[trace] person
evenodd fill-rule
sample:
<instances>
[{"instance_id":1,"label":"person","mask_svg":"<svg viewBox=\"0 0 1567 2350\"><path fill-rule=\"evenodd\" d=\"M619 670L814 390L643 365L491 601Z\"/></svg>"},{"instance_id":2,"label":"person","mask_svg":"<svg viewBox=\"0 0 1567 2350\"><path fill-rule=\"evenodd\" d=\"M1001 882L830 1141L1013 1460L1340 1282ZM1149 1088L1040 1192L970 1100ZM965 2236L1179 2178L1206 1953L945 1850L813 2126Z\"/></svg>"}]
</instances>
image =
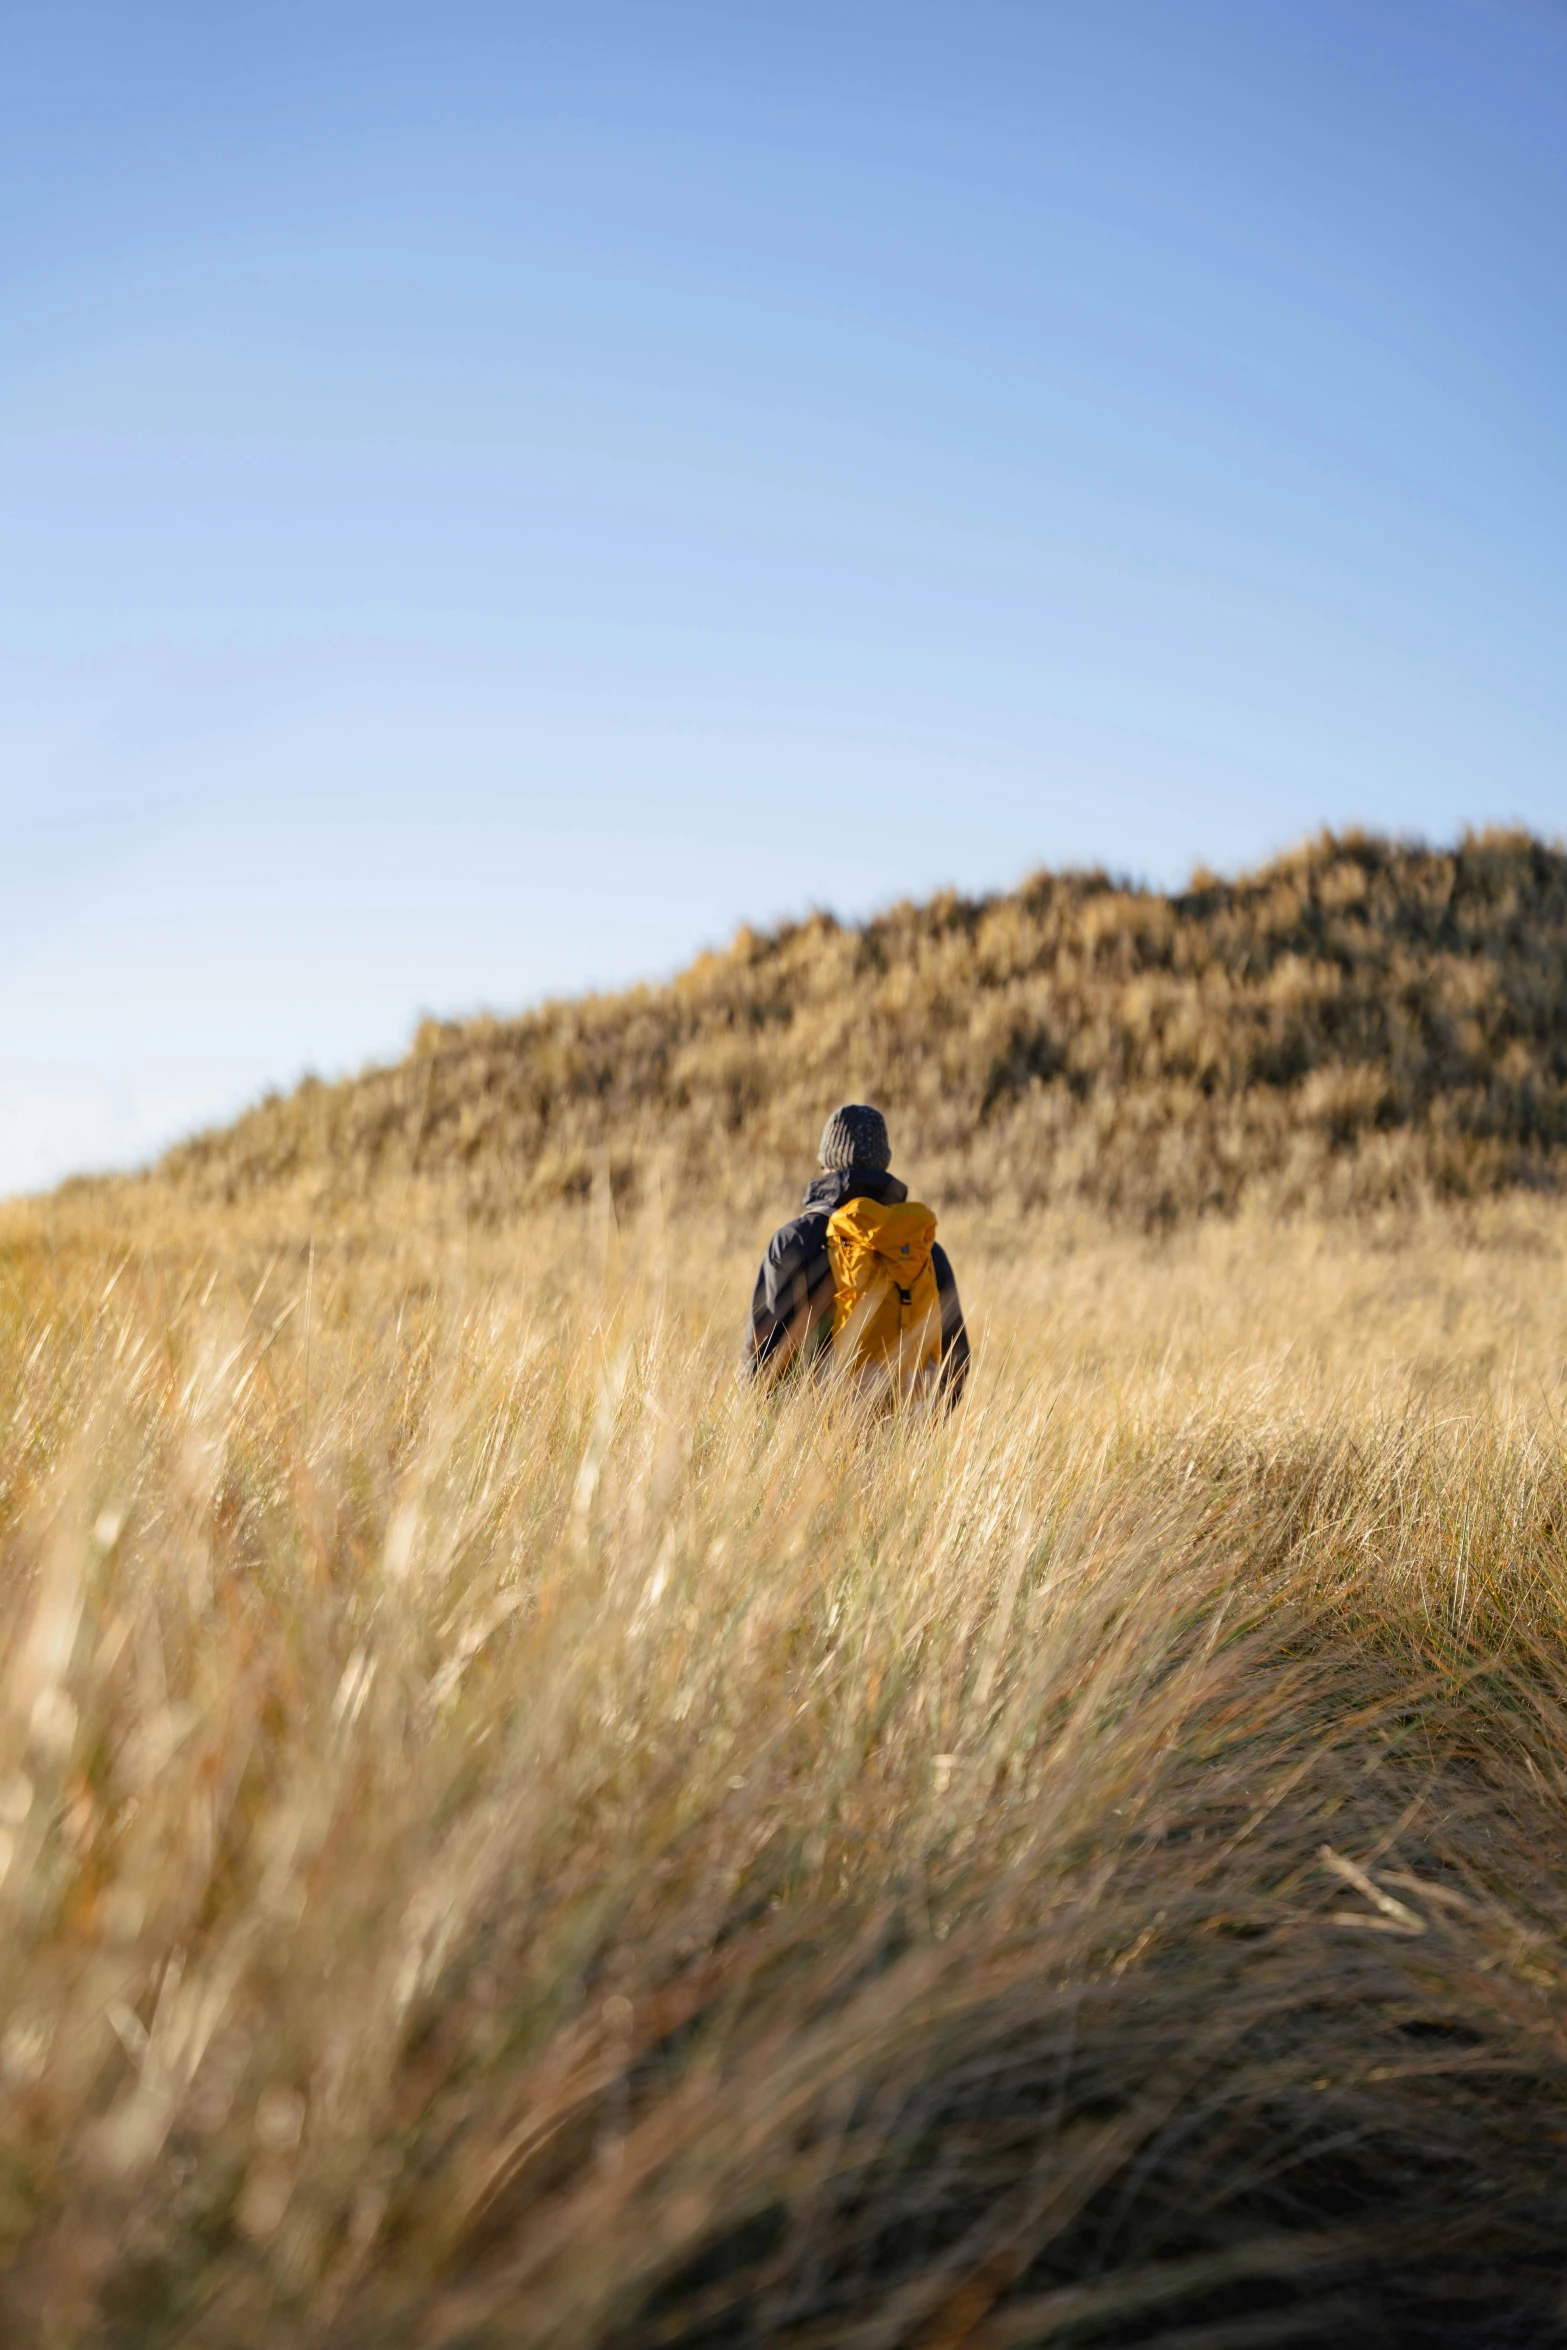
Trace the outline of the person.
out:
<instances>
[{"instance_id":1,"label":"person","mask_svg":"<svg viewBox=\"0 0 1567 2350\"><path fill-rule=\"evenodd\" d=\"M821 1170L804 1191L804 1211L773 1234L756 1279L742 1364L742 1375L765 1384L806 1367L819 1374L832 1367L909 1400L932 1394L950 1409L960 1399L969 1372L970 1348L953 1271L945 1251L934 1238L936 1219L926 1207L909 1201L907 1186L890 1173L891 1150L885 1118L873 1105L849 1102L828 1116L818 1152Z\"/></svg>"}]
</instances>

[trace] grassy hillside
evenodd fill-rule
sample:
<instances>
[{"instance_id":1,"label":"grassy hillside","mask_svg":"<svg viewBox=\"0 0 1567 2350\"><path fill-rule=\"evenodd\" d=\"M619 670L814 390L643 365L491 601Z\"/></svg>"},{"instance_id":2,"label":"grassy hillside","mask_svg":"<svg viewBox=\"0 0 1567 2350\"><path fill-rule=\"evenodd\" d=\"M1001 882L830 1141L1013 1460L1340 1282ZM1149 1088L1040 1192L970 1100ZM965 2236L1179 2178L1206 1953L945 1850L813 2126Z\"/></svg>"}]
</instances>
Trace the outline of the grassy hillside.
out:
<instances>
[{"instance_id":1,"label":"grassy hillside","mask_svg":"<svg viewBox=\"0 0 1567 2350\"><path fill-rule=\"evenodd\" d=\"M1256 877L1167 899L1086 877L740 941L666 988L425 1034L400 1068L271 1103L135 1183L84 1185L0 1211L0 2336L46 2350L1336 2350L1544 2350L1567 2309L1567 1205L1550 1195L1567 1149L1567 859L1512 836L1440 853L1325 841ZM739 1388L733 1350L760 1233L807 1169L823 1109L848 1092L888 1103L903 1166L950 1209L977 1363L954 1417L870 1420L835 1390ZM1313 1211L1392 1199L1427 1204L1371 1226ZM668 1230L684 1200L704 1208L700 1249ZM989 1210L1050 1201L1020 1232Z\"/></svg>"},{"instance_id":2,"label":"grassy hillside","mask_svg":"<svg viewBox=\"0 0 1567 2350\"><path fill-rule=\"evenodd\" d=\"M1567 855L1520 834L1488 834L1443 851L1327 836L1240 881L1201 880L1175 897L1124 887L1099 874L1040 875L1010 896L901 906L858 927L820 916L703 957L670 985L555 1005L516 1019L427 1024L404 1062L336 1085L311 1084L173 1152L159 1179L215 1204L290 1192L321 1212L380 1187L432 1187L470 1216L489 1218L584 1194L606 1175L621 1202L647 1191L719 1193L747 1210L789 1196L808 1166L824 1112L842 1097L871 1097L889 1110L899 1162L948 1207L1080 1202L1147 1223L1233 1206L1247 1193L1278 1206L1332 1208L1558 1183L1567 1160Z\"/></svg>"}]
</instances>

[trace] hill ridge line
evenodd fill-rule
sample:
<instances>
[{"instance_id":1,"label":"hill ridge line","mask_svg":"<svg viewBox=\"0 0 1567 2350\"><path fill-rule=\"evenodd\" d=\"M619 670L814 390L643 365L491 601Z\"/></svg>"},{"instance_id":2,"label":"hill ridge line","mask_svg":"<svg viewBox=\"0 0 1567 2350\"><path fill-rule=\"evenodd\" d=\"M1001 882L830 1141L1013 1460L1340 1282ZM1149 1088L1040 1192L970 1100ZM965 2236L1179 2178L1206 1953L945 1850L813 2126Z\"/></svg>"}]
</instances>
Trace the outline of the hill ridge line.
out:
<instances>
[{"instance_id":1,"label":"hill ridge line","mask_svg":"<svg viewBox=\"0 0 1567 2350\"><path fill-rule=\"evenodd\" d=\"M437 1187L464 1215L494 1222L608 1185L622 1203L659 1184L747 1209L799 1186L826 1111L842 1098L875 1098L891 1119L897 1158L949 1203L1025 1212L1071 1200L1152 1226L1266 1197L1272 1206L1346 1210L1560 1183L1567 1168L1567 853L1520 830L1490 830L1442 847L1330 831L1231 881L1197 870L1185 891L1163 892L1094 869L1035 873L1015 890L969 898L952 889L847 924L821 911L702 953L670 980L549 1001L517 1014L423 1021L403 1059L330 1083L315 1078L172 1150L143 1181L222 1206L284 1190L322 1207L392 1182Z\"/></svg>"}]
</instances>

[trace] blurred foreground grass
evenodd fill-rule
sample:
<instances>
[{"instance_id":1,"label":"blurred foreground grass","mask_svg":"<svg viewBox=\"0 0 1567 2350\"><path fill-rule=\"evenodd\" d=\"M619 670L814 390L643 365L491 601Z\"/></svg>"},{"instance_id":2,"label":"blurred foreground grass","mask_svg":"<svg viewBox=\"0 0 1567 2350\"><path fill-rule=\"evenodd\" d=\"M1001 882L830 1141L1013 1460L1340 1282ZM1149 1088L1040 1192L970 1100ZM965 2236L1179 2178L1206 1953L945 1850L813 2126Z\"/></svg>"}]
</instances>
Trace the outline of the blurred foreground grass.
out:
<instances>
[{"instance_id":1,"label":"blurred foreground grass","mask_svg":"<svg viewBox=\"0 0 1567 2350\"><path fill-rule=\"evenodd\" d=\"M947 1425L860 1425L830 1400L740 1394L731 1367L754 1235L699 1275L685 1234L588 1214L453 1242L366 1222L308 1240L229 1220L108 1232L46 1203L0 1230L0 1532L6 1656L0 1702L0 2339L54 2345L920 2345L1556 2342L1567 2281L1567 1558L1562 1215L1517 1204L1393 1229L1210 1226L1157 1245L1046 1221L1022 1275L958 1226L953 1247L981 1352L969 1405Z\"/></svg>"}]
</instances>

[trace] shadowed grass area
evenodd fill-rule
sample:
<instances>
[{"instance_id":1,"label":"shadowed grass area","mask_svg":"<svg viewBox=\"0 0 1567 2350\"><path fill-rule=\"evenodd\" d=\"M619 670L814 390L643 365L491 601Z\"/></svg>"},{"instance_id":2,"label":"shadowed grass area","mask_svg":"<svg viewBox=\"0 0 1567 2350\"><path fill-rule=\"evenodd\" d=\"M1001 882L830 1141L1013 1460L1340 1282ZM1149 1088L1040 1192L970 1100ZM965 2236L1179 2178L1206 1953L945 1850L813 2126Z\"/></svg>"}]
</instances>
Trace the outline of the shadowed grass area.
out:
<instances>
[{"instance_id":1,"label":"shadowed grass area","mask_svg":"<svg viewBox=\"0 0 1567 2350\"><path fill-rule=\"evenodd\" d=\"M540 1223L515 1245L352 1225L313 1246L237 1225L145 1227L133 1245L53 1212L13 1217L1 1251L0 1514L6 1659L0 1715L0 2299L10 2340L138 2345L933 2345L1550 2342L1560 2338L1567 2218L1567 1641L1559 1220L1537 1206L1485 1227L1435 1218L1382 1239L1242 1224L1159 1248L1051 1225L1022 1269L990 1256L977 1225L958 1264L982 1343L971 1402L950 1422L863 1422L841 1398L740 1393L730 1370L743 1258L701 1259L682 1230Z\"/></svg>"}]
</instances>

